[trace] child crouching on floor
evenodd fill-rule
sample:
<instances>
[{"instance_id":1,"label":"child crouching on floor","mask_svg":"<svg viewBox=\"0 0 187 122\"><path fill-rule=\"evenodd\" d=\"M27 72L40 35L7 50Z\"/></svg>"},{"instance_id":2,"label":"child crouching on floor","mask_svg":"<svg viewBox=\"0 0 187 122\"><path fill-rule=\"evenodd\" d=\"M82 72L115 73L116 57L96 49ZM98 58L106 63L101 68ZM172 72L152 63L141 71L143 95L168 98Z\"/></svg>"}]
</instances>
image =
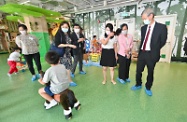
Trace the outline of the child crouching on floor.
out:
<instances>
[{"instance_id":1,"label":"child crouching on floor","mask_svg":"<svg viewBox=\"0 0 187 122\"><path fill-rule=\"evenodd\" d=\"M45 109L50 109L51 107L56 106L58 102L54 99L54 95L56 94L60 94L60 104L63 106L64 110L64 114L66 118L66 119L70 119L72 116L72 112L71 108L75 107L76 110L80 109L80 105L79 101L75 98L73 91L72 91L68 89L69 85L69 83L67 71L64 65L60 64L59 63L59 58L60 58L57 53L53 51L50 51L46 54L45 59L51 66L45 73L42 79L37 80L43 85L49 83L51 84L39 89L39 93L42 97L48 101L49 101L49 103L45 102L44 105L47 108Z\"/></svg>"},{"instance_id":2,"label":"child crouching on floor","mask_svg":"<svg viewBox=\"0 0 187 122\"><path fill-rule=\"evenodd\" d=\"M10 65L9 73L8 71L7 75L10 76L14 73L17 74L18 72L18 70L16 66L17 62L20 61L20 56L21 58L20 51L21 51L20 48L14 48L14 52L13 52L10 54L8 60L7 58L8 62L9 67Z\"/></svg>"}]
</instances>

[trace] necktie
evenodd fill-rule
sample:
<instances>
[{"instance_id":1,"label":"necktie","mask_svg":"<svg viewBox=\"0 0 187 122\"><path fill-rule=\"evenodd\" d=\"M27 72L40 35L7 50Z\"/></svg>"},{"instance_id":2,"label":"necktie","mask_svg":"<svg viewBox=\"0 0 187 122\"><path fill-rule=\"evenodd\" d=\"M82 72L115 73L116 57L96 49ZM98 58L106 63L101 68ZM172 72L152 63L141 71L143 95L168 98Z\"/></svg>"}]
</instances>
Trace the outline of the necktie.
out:
<instances>
[{"instance_id":1,"label":"necktie","mask_svg":"<svg viewBox=\"0 0 187 122\"><path fill-rule=\"evenodd\" d=\"M145 51L146 46L150 32L151 25L150 27L149 25L149 29L146 36L143 46L143 51Z\"/></svg>"}]
</instances>

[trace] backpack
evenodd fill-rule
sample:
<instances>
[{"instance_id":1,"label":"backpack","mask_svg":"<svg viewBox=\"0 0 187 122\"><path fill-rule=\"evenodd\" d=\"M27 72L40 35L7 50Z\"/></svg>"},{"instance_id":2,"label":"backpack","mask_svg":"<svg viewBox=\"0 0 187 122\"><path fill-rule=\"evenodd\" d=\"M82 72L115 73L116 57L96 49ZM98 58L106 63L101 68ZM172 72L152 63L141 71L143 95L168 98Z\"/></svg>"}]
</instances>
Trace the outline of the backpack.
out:
<instances>
[{"instance_id":1,"label":"backpack","mask_svg":"<svg viewBox=\"0 0 187 122\"><path fill-rule=\"evenodd\" d=\"M184 49L184 55L187 55L187 37L185 37L185 41L183 51Z\"/></svg>"}]
</instances>

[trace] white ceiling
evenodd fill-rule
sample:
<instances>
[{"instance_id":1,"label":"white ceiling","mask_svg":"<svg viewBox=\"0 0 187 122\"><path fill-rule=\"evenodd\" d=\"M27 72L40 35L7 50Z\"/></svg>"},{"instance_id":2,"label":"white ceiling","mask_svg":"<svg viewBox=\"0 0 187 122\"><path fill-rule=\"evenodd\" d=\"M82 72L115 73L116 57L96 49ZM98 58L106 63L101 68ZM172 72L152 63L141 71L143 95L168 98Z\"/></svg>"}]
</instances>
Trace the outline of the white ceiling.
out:
<instances>
[{"instance_id":1,"label":"white ceiling","mask_svg":"<svg viewBox=\"0 0 187 122\"><path fill-rule=\"evenodd\" d=\"M0 3L0 4L13 3L24 4L28 5L32 5L47 9L57 11L65 14L66 13L82 13L91 11L95 11L105 9L114 7L118 6L122 6L136 4L146 2L160 1L158 0L1 0L4 1Z\"/></svg>"}]
</instances>

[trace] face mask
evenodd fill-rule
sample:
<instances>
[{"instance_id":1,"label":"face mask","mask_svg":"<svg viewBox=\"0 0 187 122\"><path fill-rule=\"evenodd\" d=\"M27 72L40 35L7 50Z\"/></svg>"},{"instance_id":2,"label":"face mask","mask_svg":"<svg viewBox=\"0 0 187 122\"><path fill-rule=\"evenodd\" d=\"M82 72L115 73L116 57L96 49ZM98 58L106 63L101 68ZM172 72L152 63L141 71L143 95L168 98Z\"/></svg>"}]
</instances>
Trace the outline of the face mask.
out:
<instances>
[{"instance_id":1,"label":"face mask","mask_svg":"<svg viewBox=\"0 0 187 122\"><path fill-rule=\"evenodd\" d=\"M74 29L75 34L76 33L79 33L80 31L80 29Z\"/></svg>"},{"instance_id":2,"label":"face mask","mask_svg":"<svg viewBox=\"0 0 187 122\"><path fill-rule=\"evenodd\" d=\"M61 28L61 30L65 33L67 33L69 29L67 28Z\"/></svg>"},{"instance_id":3,"label":"face mask","mask_svg":"<svg viewBox=\"0 0 187 122\"><path fill-rule=\"evenodd\" d=\"M128 31L127 30L123 30L121 33L126 35Z\"/></svg>"},{"instance_id":4,"label":"face mask","mask_svg":"<svg viewBox=\"0 0 187 122\"><path fill-rule=\"evenodd\" d=\"M21 35L25 35L26 33L25 29L24 31L20 31Z\"/></svg>"},{"instance_id":5,"label":"face mask","mask_svg":"<svg viewBox=\"0 0 187 122\"><path fill-rule=\"evenodd\" d=\"M144 23L145 25L149 25L150 23L151 22L147 19L143 21L145 22Z\"/></svg>"},{"instance_id":6,"label":"face mask","mask_svg":"<svg viewBox=\"0 0 187 122\"><path fill-rule=\"evenodd\" d=\"M108 36L110 33L110 31L105 31L105 32Z\"/></svg>"}]
</instances>

